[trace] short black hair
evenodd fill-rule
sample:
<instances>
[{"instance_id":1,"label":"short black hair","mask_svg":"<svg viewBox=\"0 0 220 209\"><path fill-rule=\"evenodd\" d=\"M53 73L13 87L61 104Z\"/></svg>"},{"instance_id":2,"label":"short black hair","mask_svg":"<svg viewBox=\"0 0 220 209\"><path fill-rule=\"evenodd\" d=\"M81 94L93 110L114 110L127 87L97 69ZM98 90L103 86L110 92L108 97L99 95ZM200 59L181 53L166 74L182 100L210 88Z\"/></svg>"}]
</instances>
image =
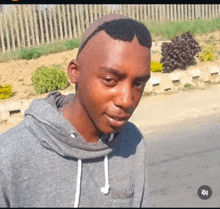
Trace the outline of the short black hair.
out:
<instances>
[{"instance_id":1,"label":"short black hair","mask_svg":"<svg viewBox=\"0 0 220 209\"><path fill-rule=\"evenodd\" d=\"M96 35L99 32L103 30L111 37L116 40L119 40L131 42L136 34L138 40L140 44L141 45L150 49L152 45L152 40L150 32L144 24L135 20L127 18L123 18L125 19L116 19L109 21L105 22L96 28L87 38L82 44L78 50L78 54L79 54L92 37Z\"/></svg>"}]
</instances>

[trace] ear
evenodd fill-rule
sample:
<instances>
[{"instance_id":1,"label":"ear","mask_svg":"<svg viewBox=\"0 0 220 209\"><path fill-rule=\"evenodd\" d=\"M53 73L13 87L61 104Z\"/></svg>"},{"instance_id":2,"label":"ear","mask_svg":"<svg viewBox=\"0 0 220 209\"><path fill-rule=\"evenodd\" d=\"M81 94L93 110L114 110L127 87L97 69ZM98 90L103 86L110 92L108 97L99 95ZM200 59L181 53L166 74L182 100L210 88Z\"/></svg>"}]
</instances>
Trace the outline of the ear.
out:
<instances>
[{"instance_id":1,"label":"ear","mask_svg":"<svg viewBox=\"0 0 220 209\"><path fill-rule=\"evenodd\" d=\"M67 70L68 76L72 83L76 84L78 83L79 71L79 64L77 60L73 59L74 60L71 60L68 66Z\"/></svg>"}]
</instances>

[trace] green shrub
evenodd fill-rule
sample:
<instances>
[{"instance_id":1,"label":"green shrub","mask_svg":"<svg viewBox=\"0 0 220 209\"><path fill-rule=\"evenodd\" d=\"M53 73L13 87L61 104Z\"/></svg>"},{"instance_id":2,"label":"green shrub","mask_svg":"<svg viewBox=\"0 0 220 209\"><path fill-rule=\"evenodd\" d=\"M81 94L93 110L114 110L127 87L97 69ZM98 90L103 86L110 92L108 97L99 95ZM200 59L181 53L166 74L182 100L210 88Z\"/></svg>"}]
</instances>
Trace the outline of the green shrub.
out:
<instances>
[{"instance_id":1,"label":"green shrub","mask_svg":"<svg viewBox=\"0 0 220 209\"><path fill-rule=\"evenodd\" d=\"M67 76L63 71L56 67L50 67L50 68L43 66L40 67L36 69L34 74L32 77L33 86L34 86L36 92L40 94L45 93L50 91L59 90L59 89L62 90L67 88L69 84Z\"/></svg>"},{"instance_id":2,"label":"green shrub","mask_svg":"<svg viewBox=\"0 0 220 209\"><path fill-rule=\"evenodd\" d=\"M162 65L161 63L152 61L150 67L151 71L154 72L161 72L163 67L163 63Z\"/></svg>"},{"instance_id":3,"label":"green shrub","mask_svg":"<svg viewBox=\"0 0 220 209\"><path fill-rule=\"evenodd\" d=\"M80 44L81 40L80 38L78 38L74 39L68 40L64 42L64 46L70 50L76 48L78 48Z\"/></svg>"},{"instance_id":4,"label":"green shrub","mask_svg":"<svg viewBox=\"0 0 220 209\"><path fill-rule=\"evenodd\" d=\"M42 54L42 53L39 48L29 48L25 49L22 49L18 54L18 58L21 59L29 60L31 59L35 59L41 56Z\"/></svg>"},{"instance_id":5,"label":"green shrub","mask_svg":"<svg viewBox=\"0 0 220 209\"><path fill-rule=\"evenodd\" d=\"M12 96L12 89L11 85L7 85L1 86L0 84L0 99L4 99L8 98Z\"/></svg>"},{"instance_id":6,"label":"green shrub","mask_svg":"<svg viewBox=\"0 0 220 209\"><path fill-rule=\"evenodd\" d=\"M199 57L202 61L210 61L214 60L216 56L215 55L215 50L214 45L210 45L209 47L203 48L204 49L200 52Z\"/></svg>"}]
</instances>

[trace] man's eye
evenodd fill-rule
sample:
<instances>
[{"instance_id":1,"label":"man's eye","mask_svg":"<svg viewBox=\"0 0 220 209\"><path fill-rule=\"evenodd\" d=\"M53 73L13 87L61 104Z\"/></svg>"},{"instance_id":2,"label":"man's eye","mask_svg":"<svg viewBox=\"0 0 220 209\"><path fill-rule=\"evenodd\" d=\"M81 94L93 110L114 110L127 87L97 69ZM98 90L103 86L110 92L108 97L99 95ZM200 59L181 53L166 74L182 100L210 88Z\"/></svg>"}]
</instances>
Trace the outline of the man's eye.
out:
<instances>
[{"instance_id":1,"label":"man's eye","mask_svg":"<svg viewBox=\"0 0 220 209\"><path fill-rule=\"evenodd\" d=\"M145 86L147 84L144 82L139 82L135 83L135 87L136 86L141 88Z\"/></svg>"},{"instance_id":2,"label":"man's eye","mask_svg":"<svg viewBox=\"0 0 220 209\"><path fill-rule=\"evenodd\" d=\"M116 82L116 80L111 78L105 78L103 79L106 84L109 85L114 85Z\"/></svg>"},{"instance_id":3,"label":"man's eye","mask_svg":"<svg viewBox=\"0 0 220 209\"><path fill-rule=\"evenodd\" d=\"M114 80L110 78L105 78L103 79L107 82L110 82Z\"/></svg>"}]
</instances>

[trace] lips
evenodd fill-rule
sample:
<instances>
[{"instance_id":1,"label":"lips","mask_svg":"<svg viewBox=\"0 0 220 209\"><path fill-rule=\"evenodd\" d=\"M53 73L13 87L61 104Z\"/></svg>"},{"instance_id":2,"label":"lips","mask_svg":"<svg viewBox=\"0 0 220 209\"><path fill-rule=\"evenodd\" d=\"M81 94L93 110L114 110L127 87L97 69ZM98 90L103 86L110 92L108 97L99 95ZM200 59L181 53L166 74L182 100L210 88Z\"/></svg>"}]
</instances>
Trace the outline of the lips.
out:
<instances>
[{"instance_id":1,"label":"lips","mask_svg":"<svg viewBox=\"0 0 220 209\"><path fill-rule=\"evenodd\" d=\"M107 120L111 126L116 127L120 127L124 125L130 117L126 116L121 117L110 115L105 114L105 115L107 119Z\"/></svg>"}]
</instances>

